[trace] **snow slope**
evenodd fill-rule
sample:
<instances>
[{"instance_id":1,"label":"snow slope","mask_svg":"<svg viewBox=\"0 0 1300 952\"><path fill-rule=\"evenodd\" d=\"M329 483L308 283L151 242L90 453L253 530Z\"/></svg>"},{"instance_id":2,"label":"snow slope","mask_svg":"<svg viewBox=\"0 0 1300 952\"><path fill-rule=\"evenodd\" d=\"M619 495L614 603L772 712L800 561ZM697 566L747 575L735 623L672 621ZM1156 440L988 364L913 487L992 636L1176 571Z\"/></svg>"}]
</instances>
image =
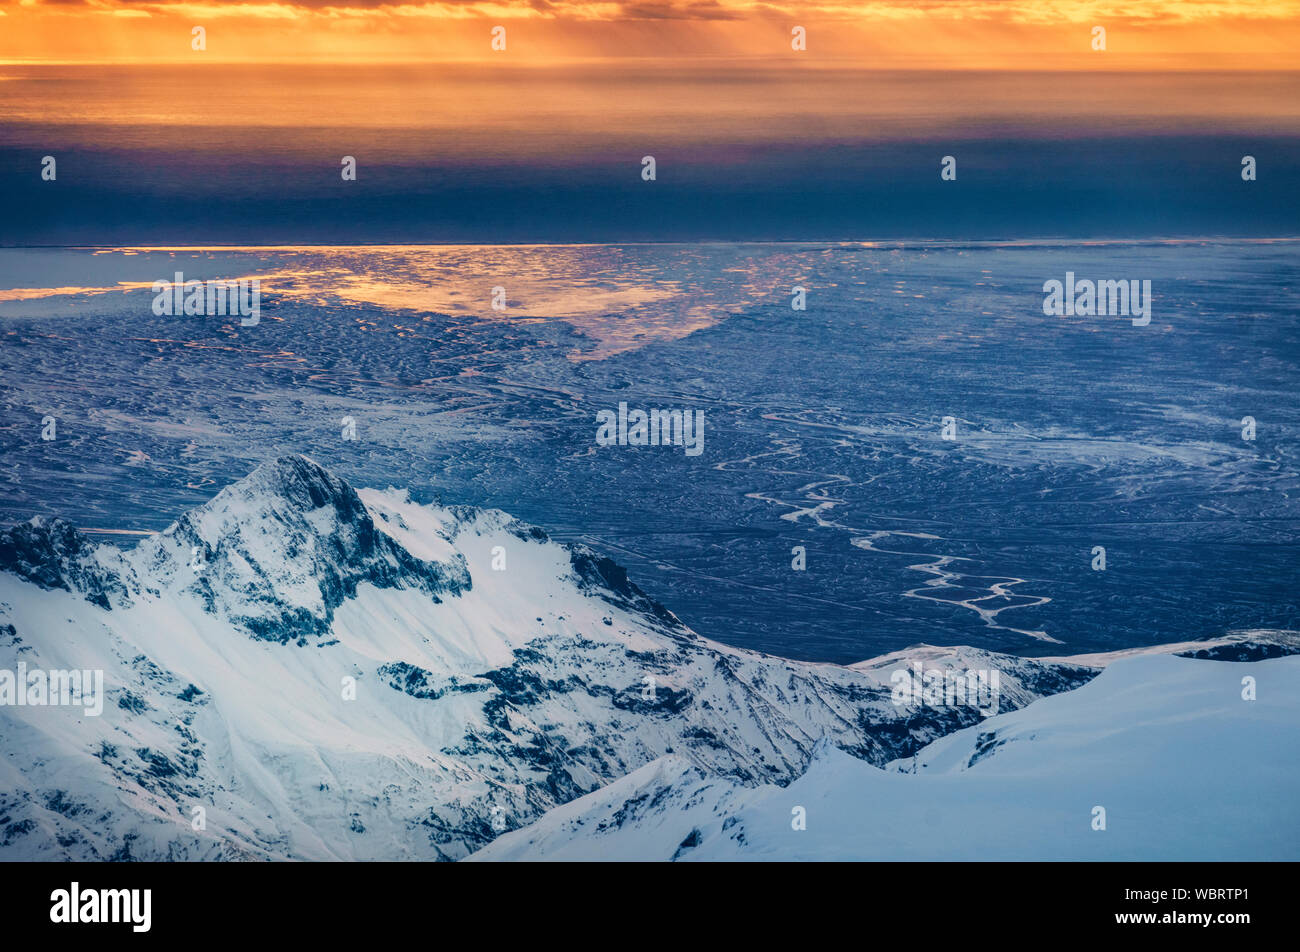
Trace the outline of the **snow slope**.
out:
<instances>
[{"instance_id":1,"label":"snow slope","mask_svg":"<svg viewBox=\"0 0 1300 952\"><path fill-rule=\"evenodd\" d=\"M1300 656L1240 664L1144 654L1114 661L1091 683L940 738L911 757L881 769L822 744L805 775L788 785L751 788L704 774L680 758L664 758L589 796L556 809L531 827L505 835L472 857L476 860L686 860L1300 860ZM1257 700L1244 700L1242 678L1254 678ZM805 810L806 829L792 828L793 813L799 806ZM1105 809L1105 830L1093 829L1096 807Z\"/></svg>"}]
</instances>

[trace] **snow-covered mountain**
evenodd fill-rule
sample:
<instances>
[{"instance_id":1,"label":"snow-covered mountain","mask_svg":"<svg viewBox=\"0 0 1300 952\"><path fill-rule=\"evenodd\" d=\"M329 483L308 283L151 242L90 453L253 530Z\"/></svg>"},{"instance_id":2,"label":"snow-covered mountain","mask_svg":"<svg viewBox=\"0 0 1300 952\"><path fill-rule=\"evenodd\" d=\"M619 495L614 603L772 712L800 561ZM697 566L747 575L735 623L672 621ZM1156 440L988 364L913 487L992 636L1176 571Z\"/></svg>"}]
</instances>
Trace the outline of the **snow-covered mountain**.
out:
<instances>
[{"instance_id":1,"label":"snow-covered mountain","mask_svg":"<svg viewBox=\"0 0 1300 952\"><path fill-rule=\"evenodd\" d=\"M634 585L619 566L589 549L561 544L499 511L416 504L402 490L358 490L302 456L268 462L131 550L95 544L65 522L36 519L0 533L0 670L102 670L106 700L98 717L78 707L0 705L0 857L8 859L460 859L509 831L583 804L583 795L612 796L654 772L687 772L734 791L779 789L803 776L815 750L835 748L864 770L910 757L932 741L985 720L969 705L898 707L891 698L888 672L908 662L902 656L850 667L795 662L722 646L696 635ZM975 666L1000 672L1000 711L1088 683L1106 659L1038 661L972 650L919 648L927 666ZM1264 633L1227 640L1232 650L1293 651L1294 636Z\"/></svg>"},{"instance_id":2,"label":"snow-covered mountain","mask_svg":"<svg viewBox=\"0 0 1300 952\"><path fill-rule=\"evenodd\" d=\"M532 826L504 835L471 858L477 860L1292 860L1300 855L1300 656L1249 663L1226 663L1150 654L1118 660L1091 683L941 738L910 757L881 769L823 743L805 774L789 785L749 787L705 773L681 757L663 757L605 788L554 810ZM1243 678L1254 678L1255 699L1244 698Z\"/></svg>"}]
</instances>

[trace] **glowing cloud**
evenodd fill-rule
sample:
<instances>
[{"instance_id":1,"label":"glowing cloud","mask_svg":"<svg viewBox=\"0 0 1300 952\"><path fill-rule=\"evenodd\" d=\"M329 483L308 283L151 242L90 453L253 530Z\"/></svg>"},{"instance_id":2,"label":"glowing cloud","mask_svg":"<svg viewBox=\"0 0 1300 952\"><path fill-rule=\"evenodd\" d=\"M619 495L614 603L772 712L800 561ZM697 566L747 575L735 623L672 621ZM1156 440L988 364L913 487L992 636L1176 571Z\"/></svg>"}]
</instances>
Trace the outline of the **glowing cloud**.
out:
<instances>
[{"instance_id":1,"label":"glowing cloud","mask_svg":"<svg viewBox=\"0 0 1300 952\"><path fill-rule=\"evenodd\" d=\"M809 40L799 62L810 65L1033 68L1293 68L1300 39L1300 0L1158 0L1142 3L1109 0L813 0L807 3L737 0L476 0L405 3L388 0L288 0L228 3L211 0L0 0L0 14L9 18L0 41L0 60L23 62L181 62L204 54L210 61L269 62L417 62L491 59L488 30L497 23L508 27L510 61L543 64L570 60L640 58L700 60L736 57L791 58L790 27L805 26ZM201 55L189 48L190 28L203 24L209 41ZM1107 48L1103 53L1091 47L1091 29L1099 24L1107 30Z\"/></svg>"}]
</instances>

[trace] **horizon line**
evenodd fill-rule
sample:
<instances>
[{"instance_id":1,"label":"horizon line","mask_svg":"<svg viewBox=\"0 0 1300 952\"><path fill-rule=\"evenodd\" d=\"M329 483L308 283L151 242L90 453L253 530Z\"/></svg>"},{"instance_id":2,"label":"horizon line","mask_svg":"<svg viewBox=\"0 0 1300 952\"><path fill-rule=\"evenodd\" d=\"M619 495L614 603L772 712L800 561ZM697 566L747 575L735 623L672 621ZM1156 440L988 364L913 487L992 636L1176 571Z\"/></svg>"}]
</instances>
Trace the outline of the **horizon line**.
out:
<instances>
[{"instance_id":1,"label":"horizon line","mask_svg":"<svg viewBox=\"0 0 1300 952\"><path fill-rule=\"evenodd\" d=\"M550 247L585 247L695 245L859 245L863 246L950 245L1117 244L1174 244L1216 242L1252 243L1283 243L1300 242L1300 234L1272 236L1242 236L1220 235L1118 237L1071 237L1065 236L977 238L913 238L891 237L863 238L719 239L693 239L578 241L523 241L333 242L307 241L299 243L141 244L0 244L0 251L47 250L79 250L99 252L129 251L140 252L354 249L371 248Z\"/></svg>"}]
</instances>

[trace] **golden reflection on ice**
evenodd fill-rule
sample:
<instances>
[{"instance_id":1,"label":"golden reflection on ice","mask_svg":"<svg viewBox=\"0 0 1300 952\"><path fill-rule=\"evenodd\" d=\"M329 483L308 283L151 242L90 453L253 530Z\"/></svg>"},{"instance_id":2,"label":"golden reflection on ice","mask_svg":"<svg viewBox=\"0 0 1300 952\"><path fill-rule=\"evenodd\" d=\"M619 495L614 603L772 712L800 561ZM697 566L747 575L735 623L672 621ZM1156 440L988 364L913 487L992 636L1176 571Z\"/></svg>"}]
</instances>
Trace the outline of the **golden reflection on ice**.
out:
<instances>
[{"instance_id":1,"label":"golden reflection on ice","mask_svg":"<svg viewBox=\"0 0 1300 952\"><path fill-rule=\"evenodd\" d=\"M592 342L570 353L574 360L599 359L655 342L676 340L749 308L771 294L784 295L802 277L802 269L792 267L797 251L754 254L754 246L665 246L665 254L645 254L645 246L584 245L434 246L139 248L97 249L89 253L130 258L135 278L143 266L157 273L151 280L123 280L112 286L0 290L0 301L29 301L46 297L150 291L155 280L171 281L177 270L188 280L259 279L264 305L278 300L322 307L359 306L462 318L468 323L507 322L523 326L563 321ZM413 338L428 336L420 321L405 315L384 326ZM359 326L375 331L381 326L373 313L358 317ZM493 309L493 288L505 288L505 310Z\"/></svg>"}]
</instances>

